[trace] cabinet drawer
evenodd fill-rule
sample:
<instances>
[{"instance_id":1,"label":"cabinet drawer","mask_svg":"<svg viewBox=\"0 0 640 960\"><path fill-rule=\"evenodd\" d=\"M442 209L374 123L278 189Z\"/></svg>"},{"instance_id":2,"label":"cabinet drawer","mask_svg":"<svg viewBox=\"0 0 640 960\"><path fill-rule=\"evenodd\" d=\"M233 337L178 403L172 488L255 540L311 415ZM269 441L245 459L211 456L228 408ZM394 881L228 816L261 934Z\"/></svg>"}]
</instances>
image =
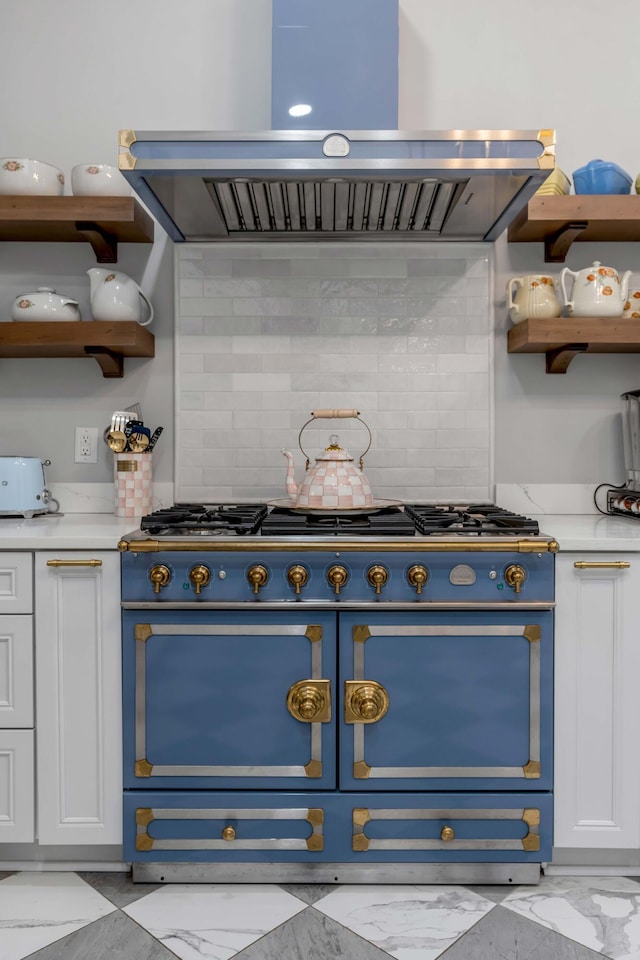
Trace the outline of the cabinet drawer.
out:
<instances>
[{"instance_id":1,"label":"cabinet drawer","mask_svg":"<svg viewBox=\"0 0 640 960\"><path fill-rule=\"evenodd\" d=\"M132 862L305 863L527 863L550 859L552 842L552 799L549 793L463 793L431 794L309 793L198 791L135 791L124 793L124 859Z\"/></svg>"},{"instance_id":2,"label":"cabinet drawer","mask_svg":"<svg viewBox=\"0 0 640 960\"><path fill-rule=\"evenodd\" d=\"M28 728L33 726L33 658L32 617L28 615L0 616L0 728Z\"/></svg>"},{"instance_id":3,"label":"cabinet drawer","mask_svg":"<svg viewBox=\"0 0 640 960\"><path fill-rule=\"evenodd\" d=\"M33 608L33 573L32 553L18 553L0 552L0 614L18 614L31 613Z\"/></svg>"},{"instance_id":4,"label":"cabinet drawer","mask_svg":"<svg viewBox=\"0 0 640 960\"><path fill-rule=\"evenodd\" d=\"M0 843L29 842L34 841L34 735L32 730L0 730Z\"/></svg>"}]
</instances>

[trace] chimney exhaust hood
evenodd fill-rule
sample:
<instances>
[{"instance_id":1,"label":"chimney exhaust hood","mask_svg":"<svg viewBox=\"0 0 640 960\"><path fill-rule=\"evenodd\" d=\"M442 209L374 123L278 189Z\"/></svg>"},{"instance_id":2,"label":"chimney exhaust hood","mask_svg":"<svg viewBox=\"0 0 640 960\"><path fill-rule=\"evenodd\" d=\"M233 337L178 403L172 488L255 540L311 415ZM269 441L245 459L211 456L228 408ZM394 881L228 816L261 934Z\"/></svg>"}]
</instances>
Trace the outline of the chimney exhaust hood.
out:
<instances>
[{"instance_id":1,"label":"chimney exhaust hood","mask_svg":"<svg viewBox=\"0 0 640 960\"><path fill-rule=\"evenodd\" d=\"M404 132L398 129L398 92L399 8L396 0L272 0L272 125L275 129L264 132L159 132L120 130L120 171L174 241L429 240L491 241L499 236L554 168L555 133L551 130L459 130Z\"/></svg>"}]
</instances>

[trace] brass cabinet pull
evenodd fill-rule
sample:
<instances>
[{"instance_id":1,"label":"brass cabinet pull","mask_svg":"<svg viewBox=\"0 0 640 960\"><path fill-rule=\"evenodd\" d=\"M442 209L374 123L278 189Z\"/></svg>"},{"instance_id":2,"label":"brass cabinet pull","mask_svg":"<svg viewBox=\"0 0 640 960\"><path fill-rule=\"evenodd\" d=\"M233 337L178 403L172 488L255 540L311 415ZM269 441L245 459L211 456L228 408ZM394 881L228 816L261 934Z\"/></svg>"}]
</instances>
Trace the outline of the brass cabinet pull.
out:
<instances>
[{"instance_id":1,"label":"brass cabinet pull","mask_svg":"<svg viewBox=\"0 0 640 960\"><path fill-rule=\"evenodd\" d=\"M317 680L305 679L295 683L290 687L287 697L287 709L294 718L304 723L325 722L331 721L331 702L330 681L326 679Z\"/></svg>"},{"instance_id":2,"label":"brass cabinet pull","mask_svg":"<svg viewBox=\"0 0 640 960\"><path fill-rule=\"evenodd\" d=\"M355 681L345 681L345 723L375 723L384 717L389 707L389 696L387 690L378 682L369 680Z\"/></svg>"},{"instance_id":3,"label":"brass cabinet pull","mask_svg":"<svg viewBox=\"0 0 640 960\"><path fill-rule=\"evenodd\" d=\"M46 565L52 567L98 567L102 566L102 560L97 559L85 560L66 560L54 559L46 561Z\"/></svg>"},{"instance_id":4,"label":"brass cabinet pull","mask_svg":"<svg viewBox=\"0 0 640 960\"><path fill-rule=\"evenodd\" d=\"M442 828L440 835L441 840L445 841L445 842L453 840L455 836L455 832L453 828L447 825Z\"/></svg>"},{"instance_id":5,"label":"brass cabinet pull","mask_svg":"<svg viewBox=\"0 0 640 960\"><path fill-rule=\"evenodd\" d=\"M221 835L223 840L230 842L235 840L236 836L236 832L233 826L228 825L224 828Z\"/></svg>"},{"instance_id":6,"label":"brass cabinet pull","mask_svg":"<svg viewBox=\"0 0 640 960\"><path fill-rule=\"evenodd\" d=\"M608 568L611 569L627 569L631 566L630 562L624 561L601 561L597 562L585 561L574 561L574 567L580 569Z\"/></svg>"}]
</instances>

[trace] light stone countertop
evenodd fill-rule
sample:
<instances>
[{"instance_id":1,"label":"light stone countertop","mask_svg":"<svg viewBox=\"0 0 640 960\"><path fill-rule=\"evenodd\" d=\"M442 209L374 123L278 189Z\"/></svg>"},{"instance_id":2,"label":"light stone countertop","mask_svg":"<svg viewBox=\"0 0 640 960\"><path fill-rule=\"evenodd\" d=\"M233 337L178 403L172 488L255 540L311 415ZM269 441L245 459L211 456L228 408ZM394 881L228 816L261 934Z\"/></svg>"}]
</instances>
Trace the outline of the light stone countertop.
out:
<instances>
[{"instance_id":1,"label":"light stone countertop","mask_svg":"<svg viewBox=\"0 0 640 960\"><path fill-rule=\"evenodd\" d=\"M43 515L29 520L17 518L0 518L0 550L54 550L58 549L115 550L121 537L138 529L140 521L102 513L67 513L63 515ZM561 551L640 551L640 519L589 514L576 515L560 514L539 514L532 517L538 521L541 532L559 541Z\"/></svg>"}]
</instances>

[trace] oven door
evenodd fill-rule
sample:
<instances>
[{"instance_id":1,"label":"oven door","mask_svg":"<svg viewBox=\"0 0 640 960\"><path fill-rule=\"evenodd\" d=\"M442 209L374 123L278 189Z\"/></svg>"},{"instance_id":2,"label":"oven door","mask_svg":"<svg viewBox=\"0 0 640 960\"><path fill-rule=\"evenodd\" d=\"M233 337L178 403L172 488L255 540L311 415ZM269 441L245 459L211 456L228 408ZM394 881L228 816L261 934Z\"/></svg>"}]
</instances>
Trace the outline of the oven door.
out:
<instances>
[{"instance_id":1,"label":"oven door","mask_svg":"<svg viewBox=\"0 0 640 960\"><path fill-rule=\"evenodd\" d=\"M154 609L141 611L127 610L123 614L124 788L252 788L275 789L307 787L319 789L335 787L335 730L332 706L336 643L335 614L326 612L270 612L262 610L230 612Z\"/></svg>"},{"instance_id":2,"label":"oven door","mask_svg":"<svg viewBox=\"0 0 640 960\"><path fill-rule=\"evenodd\" d=\"M398 790L550 790L552 778L552 659L553 611L513 611L388 612L346 612L340 615L340 670L342 682L340 776L341 789Z\"/></svg>"}]
</instances>

